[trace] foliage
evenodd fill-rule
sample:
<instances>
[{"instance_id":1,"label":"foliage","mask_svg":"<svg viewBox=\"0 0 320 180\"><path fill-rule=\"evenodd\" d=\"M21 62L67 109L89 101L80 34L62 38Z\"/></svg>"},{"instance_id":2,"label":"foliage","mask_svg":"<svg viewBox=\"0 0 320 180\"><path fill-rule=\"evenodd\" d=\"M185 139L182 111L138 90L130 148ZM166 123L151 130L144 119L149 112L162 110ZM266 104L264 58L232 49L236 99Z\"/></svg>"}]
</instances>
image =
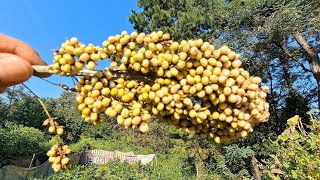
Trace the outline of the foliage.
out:
<instances>
[{"instance_id":1,"label":"foliage","mask_svg":"<svg viewBox=\"0 0 320 180\"><path fill-rule=\"evenodd\" d=\"M84 123L79 112L78 112L75 100L76 94L72 92L70 92L64 91L59 98L54 99L50 99L46 101L46 106L48 106L48 108L52 116L58 118L57 121L60 124L65 126L65 135L62 137L67 141L73 141L78 139L83 131L88 127L87 123Z\"/></svg>"},{"instance_id":2,"label":"foliage","mask_svg":"<svg viewBox=\"0 0 320 180\"><path fill-rule=\"evenodd\" d=\"M280 168L283 172L283 178L288 179L320 179L320 120L316 119L310 114L311 118L310 132L306 131L303 127L300 118L297 116L289 119L288 122L289 127L282 133L274 143L273 146L276 152L276 158L279 162L275 162L275 166L272 168Z\"/></svg>"},{"instance_id":3,"label":"foliage","mask_svg":"<svg viewBox=\"0 0 320 180\"><path fill-rule=\"evenodd\" d=\"M161 151L156 151L152 148L155 148L151 145L160 141L154 141L150 139L149 140L150 145L146 145L140 144L139 138L135 138L134 136L130 135L121 135L121 133L118 133L114 132L113 135L107 138L101 139L97 139L83 135L77 143L73 144L70 145L72 150L75 152L82 152L83 150L92 149L102 149L111 151L118 150L116 151L129 152L133 152L141 154L148 154L156 152L161 153ZM163 147L162 151L166 151L168 149L164 147ZM165 141L161 141L160 143L165 143Z\"/></svg>"},{"instance_id":4,"label":"foliage","mask_svg":"<svg viewBox=\"0 0 320 180\"><path fill-rule=\"evenodd\" d=\"M42 124L44 120L48 118L39 102L36 97L29 93L25 92L24 88L17 86L12 88L8 88L5 94L2 95L3 99L0 99L0 125L6 122L13 122L17 124L21 124L30 127L41 129L46 129ZM59 98L43 98L41 99L46 106L49 112L53 117L57 117L59 124L66 126L65 132L67 132L64 138L68 141L76 140L84 130L88 127L86 123L83 122L79 113L76 108L75 93L64 91Z\"/></svg>"},{"instance_id":5,"label":"foliage","mask_svg":"<svg viewBox=\"0 0 320 180\"><path fill-rule=\"evenodd\" d=\"M250 178L250 175L246 169L241 169L234 172L232 172L232 169L235 169L233 164L228 164L228 160L221 150L221 147L215 147L217 148L212 148L209 157L206 161L206 166L208 174L208 177L214 177L218 179L246 179ZM237 161L238 165L239 161Z\"/></svg>"},{"instance_id":6,"label":"foliage","mask_svg":"<svg viewBox=\"0 0 320 180\"><path fill-rule=\"evenodd\" d=\"M7 106L3 98L0 97L0 117L5 117L6 115L6 108L5 107ZM2 121L0 121L0 126L4 124L5 122L4 118L1 118Z\"/></svg>"},{"instance_id":7,"label":"foliage","mask_svg":"<svg viewBox=\"0 0 320 180\"><path fill-rule=\"evenodd\" d=\"M91 125L86 129L85 130L82 134L84 136L96 139L107 139L111 137L109 136L115 135L114 130L113 132L114 128L113 125L115 124L109 121L113 121L110 119L109 118L108 123L103 123L96 125Z\"/></svg>"},{"instance_id":8,"label":"foliage","mask_svg":"<svg viewBox=\"0 0 320 180\"><path fill-rule=\"evenodd\" d=\"M173 166L177 164L173 161L180 161L177 159L167 160L164 162L162 162L167 164L154 164L150 165L132 164L132 165L124 163L116 162L111 162L105 165L101 166L90 165L88 166L80 166L74 167L66 171L60 172L56 174L50 176L45 179L49 179L93 179L109 179L113 180L126 179L166 179L170 180L177 179L193 179L185 175L181 170L179 166Z\"/></svg>"},{"instance_id":9,"label":"foliage","mask_svg":"<svg viewBox=\"0 0 320 180\"><path fill-rule=\"evenodd\" d=\"M1 156L5 157L10 156L29 155L36 154L45 153L49 147L48 141L44 133L37 129L30 127L25 127L21 125L18 125L10 123L11 124L7 124L2 128L0 128L0 152Z\"/></svg>"},{"instance_id":10,"label":"foliage","mask_svg":"<svg viewBox=\"0 0 320 180\"><path fill-rule=\"evenodd\" d=\"M90 137L82 136L78 142L74 144L70 145L71 149L75 152L82 152L83 150L90 149L101 149L113 151L114 150L125 152L133 151L133 152L145 154L152 153L152 150L148 148L144 148L136 144L136 140L131 136L124 136L122 137L115 135L114 138L102 139L95 139Z\"/></svg>"},{"instance_id":11,"label":"foliage","mask_svg":"<svg viewBox=\"0 0 320 180\"><path fill-rule=\"evenodd\" d=\"M303 126L292 126L293 120L289 119L291 131L287 130L276 139L276 134L268 123L277 123L274 121L258 126L254 132L245 139L229 145L217 146L208 140L194 140L187 136L181 134L173 127L153 120L150 122L153 129L145 135L135 131L129 131L115 125L114 120L110 119L108 123L101 124L97 126L89 126L77 130L80 137L78 141L71 145L72 152L80 152L87 149L103 149L112 151L116 150L124 152L132 151L136 154L146 154L155 153L157 157L157 163L150 166L132 165L115 162L102 166L76 166L66 171L50 175L47 179L148 179L247 179L253 178L251 160L253 156L257 157L263 177L267 179L273 176L271 169L278 169L282 172L285 179L306 179L318 176L319 158L320 123L312 116L310 123ZM48 150L49 144L55 144L63 141L57 137L48 142L45 134L34 128L24 126L6 122L0 130L1 155L5 156L20 155L27 155L35 153L43 154ZM60 99L47 99L46 104L51 112L61 119L62 123L74 123L78 114L72 114L72 98L66 99L73 94L66 93ZM71 114L64 114L63 110L69 108ZM8 101L2 101L5 108ZM64 116L70 120L63 121Z\"/></svg>"},{"instance_id":12,"label":"foliage","mask_svg":"<svg viewBox=\"0 0 320 180\"><path fill-rule=\"evenodd\" d=\"M255 152L250 148L252 147L239 147L239 145L237 144L231 144L231 145L223 147L223 154L225 157L226 163L232 172L237 172L247 168L249 166L250 166L251 157L255 155ZM234 166L234 164L237 164L237 166Z\"/></svg>"},{"instance_id":13,"label":"foliage","mask_svg":"<svg viewBox=\"0 0 320 180\"><path fill-rule=\"evenodd\" d=\"M138 130L134 130L128 131L128 130L116 125L115 124L112 119L108 119L109 122L100 124L97 126L89 126L82 134L81 138L77 143L72 145L76 151L80 151L87 148L91 148L91 149L100 147L109 150L134 151L142 153L150 153L154 152L163 153L167 153L169 148L173 147L173 144L177 141L181 140L179 135L177 135L177 130L173 127L166 124L158 124L154 121L150 121L151 127L154 127L146 134L141 134ZM102 142L100 143L94 143L96 142Z\"/></svg>"},{"instance_id":14,"label":"foliage","mask_svg":"<svg viewBox=\"0 0 320 180\"><path fill-rule=\"evenodd\" d=\"M200 177L198 173L203 173L201 177L205 179L252 179L252 168L250 161L252 156L259 156L259 152L254 152L249 146L245 147L238 143L221 147L205 141L188 140L188 138L182 137L182 139L174 141L172 146L163 148L162 152L168 153L157 153L157 163L149 166L137 165L131 165L118 162L112 162L102 166L78 166L62 172L50 176L46 179L82 179L86 178L95 179L193 179ZM268 150L270 157L278 157L280 164L275 163L270 158L266 158L259 163L264 178L271 178L272 169L279 168L284 173L283 177L286 179L311 179L317 176L319 171L319 161L320 157L319 153L320 135L320 124L318 120L312 119L311 121L310 132L308 132L297 125L292 125L276 140L271 143L268 143L272 141L265 141L271 150ZM148 150L140 144L131 136L126 137L122 135L122 131L112 131L108 136L98 139L82 136L79 142L71 146L74 150L79 151L88 147L109 150L132 151L138 154L142 154L153 153L152 148ZM297 122L290 118L289 123ZM153 138L148 140L153 143ZM199 166L201 160L203 164ZM198 168L204 168L203 170Z\"/></svg>"},{"instance_id":15,"label":"foliage","mask_svg":"<svg viewBox=\"0 0 320 180\"><path fill-rule=\"evenodd\" d=\"M97 168L96 166L77 166L73 167L70 167L70 168L66 170L52 175L41 179L52 180L66 180L64 179L73 180L79 180L94 179L96 174Z\"/></svg>"},{"instance_id":16,"label":"foliage","mask_svg":"<svg viewBox=\"0 0 320 180\"><path fill-rule=\"evenodd\" d=\"M135 29L140 32L149 32L160 29L171 34L175 40L198 38L208 39L214 37L219 37L222 33L221 29L225 27L227 13L222 0L207 1L189 0L181 0L177 1L173 0L167 0L163 1L159 0L154 1L142 0L138 0L138 6L144 9L142 12L133 11L133 13L128 20L133 24Z\"/></svg>"},{"instance_id":17,"label":"foliage","mask_svg":"<svg viewBox=\"0 0 320 180\"><path fill-rule=\"evenodd\" d=\"M182 179L182 177L188 177L189 179L193 179L197 176L211 178L235 179L239 178L250 177L248 171L241 167L240 170L234 168L235 164L231 164L224 156L224 152L220 150L209 141L195 141L187 137L173 138L174 131L170 133L164 133L165 129L156 129L148 134L129 134L125 131L114 131L110 132L106 131L107 136L97 138L85 136L83 135L77 143L71 145L71 149L76 152L80 152L86 149L101 149L113 151L116 150L123 152L127 152L131 151L137 154L146 154L155 153L157 156L157 167L154 168L142 173L151 179L159 179L157 174L161 173L161 177L166 177L166 179ZM126 169L127 165L123 164L116 164L122 169L114 170L112 171L119 177L131 177L134 179L142 178L140 176L136 176L137 173L142 171L140 166L130 166L130 170ZM234 163L239 163L239 161L249 157L249 159L253 152L247 149L242 150L239 146L234 153L241 154L241 157L235 158ZM143 141L148 135L149 136L146 141L149 145L144 145ZM157 147L159 143L164 144L173 144L160 147ZM128 171L131 173L125 173L121 171ZM158 138L154 135L157 134ZM106 177L110 178L107 174ZM90 130L91 133L94 130ZM122 133L127 133L126 135Z\"/></svg>"},{"instance_id":18,"label":"foliage","mask_svg":"<svg viewBox=\"0 0 320 180\"><path fill-rule=\"evenodd\" d=\"M45 113L43 109L39 103L36 97L35 97L29 93L25 92L23 88L19 86L15 86L15 87L7 89L5 94L2 95L4 100L2 102L0 106L0 113L3 112L1 117L0 115L0 123L13 122L17 124L21 124L30 127L38 128L39 129L43 129L42 124L43 120L47 118Z\"/></svg>"},{"instance_id":19,"label":"foliage","mask_svg":"<svg viewBox=\"0 0 320 180\"><path fill-rule=\"evenodd\" d=\"M137 154L148 154L155 153L157 157L155 163L151 165L133 165L117 162L111 162L104 166L85 166L87 167L78 166L62 172L50 176L46 179L83 179L87 178L92 179L144 179L142 178L151 179L190 179L190 177L195 176L194 172L190 171L192 164L186 163L187 153L180 145L183 144L182 140L176 141L171 140L170 135L166 130L161 128L152 130L147 134L143 134L135 132L128 132L127 130L117 129L115 132L115 127L109 124L106 125L100 124L97 129L90 128L85 131L77 143L69 145L74 152L81 152L87 149L102 149L112 151L116 151L127 152L131 151ZM101 132L105 129L105 134ZM163 144L168 144L170 145L163 146Z\"/></svg>"}]
</instances>

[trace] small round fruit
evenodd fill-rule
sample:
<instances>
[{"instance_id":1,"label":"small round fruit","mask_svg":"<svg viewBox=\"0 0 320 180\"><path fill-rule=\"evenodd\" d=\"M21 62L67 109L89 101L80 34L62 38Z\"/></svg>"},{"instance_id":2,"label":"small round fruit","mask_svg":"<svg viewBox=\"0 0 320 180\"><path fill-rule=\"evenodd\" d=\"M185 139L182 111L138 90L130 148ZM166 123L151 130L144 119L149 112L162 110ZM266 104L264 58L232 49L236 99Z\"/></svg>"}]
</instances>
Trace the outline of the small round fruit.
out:
<instances>
[{"instance_id":1,"label":"small round fruit","mask_svg":"<svg viewBox=\"0 0 320 180\"><path fill-rule=\"evenodd\" d=\"M47 156L51 157L56 155L56 150L51 149L51 151L50 149L47 153Z\"/></svg>"},{"instance_id":2,"label":"small round fruit","mask_svg":"<svg viewBox=\"0 0 320 180\"><path fill-rule=\"evenodd\" d=\"M50 126L48 130L50 133L54 133L56 129L55 126Z\"/></svg>"},{"instance_id":3,"label":"small round fruit","mask_svg":"<svg viewBox=\"0 0 320 180\"><path fill-rule=\"evenodd\" d=\"M62 135L64 131L64 129L62 127L58 127L57 129L57 133L58 135Z\"/></svg>"},{"instance_id":4,"label":"small round fruit","mask_svg":"<svg viewBox=\"0 0 320 180\"><path fill-rule=\"evenodd\" d=\"M61 161L62 164L64 165L69 164L67 163L71 160L67 157L64 157Z\"/></svg>"},{"instance_id":5,"label":"small round fruit","mask_svg":"<svg viewBox=\"0 0 320 180\"><path fill-rule=\"evenodd\" d=\"M145 133L149 131L149 126L146 122L142 122L139 127L139 130L143 133Z\"/></svg>"},{"instance_id":6,"label":"small round fruit","mask_svg":"<svg viewBox=\"0 0 320 180\"><path fill-rule=\"evenodd\" d=\"M54 162L56 164L60 163L61 159L61 157L59 156L57 157L55 157Z\"/></svg>"},{"instance_id":7,"label":"small round fruit","mask_svg":"<svg viewBox=\"0 0 320 180\"><path fill-rule=\"evenodd\" d=\"M49 119L47 119L43 122L43 126L45 126L49 125L50 122Z\"/></svg>"}]
</instances>

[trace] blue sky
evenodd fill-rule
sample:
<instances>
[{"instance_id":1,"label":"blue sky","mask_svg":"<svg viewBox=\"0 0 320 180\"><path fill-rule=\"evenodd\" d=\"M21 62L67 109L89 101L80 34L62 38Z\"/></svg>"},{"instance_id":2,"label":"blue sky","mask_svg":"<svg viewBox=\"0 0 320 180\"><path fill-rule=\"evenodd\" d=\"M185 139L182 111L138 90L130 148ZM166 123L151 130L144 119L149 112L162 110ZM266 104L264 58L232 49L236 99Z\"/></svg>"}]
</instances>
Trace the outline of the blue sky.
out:
<instances>
[{"instance_id":1,"label":"blue sky","mask_svg":"<svg viewBox=\"0 0 320 180\"><path fill-rule=\"evenodd\" d=\"M51 64L53 56L53 49L58 49L63 41L72 37L77 37L82 43L92 43L101 46L101 44L108 36L118 34L125 30L129 32L133 32L133 27L128 20L132 10L138 10L137 1L127 0L108 1L94 0L87 1L65 0L48 1L38 0L11 0L9 1L2 1L0 7L0 33L12 36L21 40L32 46L40 55L47 64ZM39 97L59 97L63 90L56 86L50 84L36 77L33 77L26 82L26 85L36 93ZM53 82L66 84L72 86L72 82L70 78L63 78L53 74L48 80Z\"/></svg>"}]
</instances>

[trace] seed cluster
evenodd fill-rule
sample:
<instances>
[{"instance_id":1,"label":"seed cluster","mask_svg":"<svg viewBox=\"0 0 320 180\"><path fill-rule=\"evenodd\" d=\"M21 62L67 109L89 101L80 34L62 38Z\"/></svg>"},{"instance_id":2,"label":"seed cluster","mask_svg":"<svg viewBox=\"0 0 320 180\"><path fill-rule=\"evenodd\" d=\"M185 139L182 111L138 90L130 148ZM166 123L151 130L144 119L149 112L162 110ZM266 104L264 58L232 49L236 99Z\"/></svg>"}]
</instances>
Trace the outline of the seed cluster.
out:
<instances>
[{"instance_id":1,"label":"seed cluster","mask_svg":"<svg viewBox=\"0 0 320 180\"><path fill-rule=\"evenodd\" d=\"M148 34L134 32L130 34L124 31L119 35L109 37L102 43L102 47L82 44L75 37L63 43L59 51L55 51L54 62L50 67L53 73L64 75L76 75L82 70L96 70L98 61L110 59L110 67L90 75L86 75L78 79L79 84L75 88L78 93L77 100L78 108L86 122L97 124L106 121L108 117L116 118L118 123L127 128L137 128L143 133L148 132L150 128L148 123L153 115L160 121L171 123L183 131L193 133L194 137L211 138L217 143L227 143L246 136L251 132L256 124L267 121L269 117L269 105L266 101L268 86L259 86L262 81L260 77L250 76L249 72L241 67L240 55L226 46L217 49L211 44L200 39L177 42L170 40L170 34L159 31Z\"/></svg>"},{"instance_id":2,"label":"seed cluster","mask_svg":"<svg viewBox=\"0 0 320 180\"><path fill-rule=\"evenodd\" d=\"M48 158L49 156L49 161L50 163L51 161L53 170L56 172L62 169L66 169L67 165L68 165L69 159L67 156L71 153L71 149L66 145L58 144L55 145L54 144L48 152L47 153ZM48 131L50 133L54 135L60 136L61 135L64 133L64 126L59 125L59 124L56 120L58 119L56 118L51 118L49 115L49 118L45 120L44 119L43 126L49 126Z\"/></svg>"},{"instance_id":3,"label":"seed cluster","mask_svg":"<svg viewBox=\"0 0 320 180\"><path fill-rule=\"evenodd\" d=\"M56 172L62 169L65 169L70 160L67 156L69 155L71 151L69 147L66 145L62 146L58 145L54 145L47 153L47 156L49 156L49 162L53 163L52 164L52 167L55 172Z\"/></svg>"},{"instance_id":4,"label":"seed cluster","mask_svg":"<svg viewBox=\"0 0 320 180\"><path fill-rule=\"evenodd\" d=\"M46 119L43 123L43 126L49 126L48 131L49 133L53 134L62 135L64 132L64 126L60 126L58 122L54 121L57 119L55 118L50 118Z\"/></svg>"}]
</instances>

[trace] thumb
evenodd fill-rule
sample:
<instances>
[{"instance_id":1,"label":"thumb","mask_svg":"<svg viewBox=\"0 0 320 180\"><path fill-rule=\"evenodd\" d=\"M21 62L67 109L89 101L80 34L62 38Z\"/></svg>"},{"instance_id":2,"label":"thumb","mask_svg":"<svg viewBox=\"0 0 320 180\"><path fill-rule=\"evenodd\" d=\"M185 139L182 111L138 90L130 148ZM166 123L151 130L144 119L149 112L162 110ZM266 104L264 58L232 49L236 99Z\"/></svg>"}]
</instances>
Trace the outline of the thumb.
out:
<instances>
[{"instance_id":1,"label":"thumb","mask_svg":"<svg viewBox=\"0 0 320 180\"><path fill-rule=\"evenodd\" d=\"M13 54L5 53L0 53L0 89L4 89L9 86L15 85L23 82L27 80L32 76L33 72L33 70L31 64L22 58Z\"/></svg>"}]
</instances>

